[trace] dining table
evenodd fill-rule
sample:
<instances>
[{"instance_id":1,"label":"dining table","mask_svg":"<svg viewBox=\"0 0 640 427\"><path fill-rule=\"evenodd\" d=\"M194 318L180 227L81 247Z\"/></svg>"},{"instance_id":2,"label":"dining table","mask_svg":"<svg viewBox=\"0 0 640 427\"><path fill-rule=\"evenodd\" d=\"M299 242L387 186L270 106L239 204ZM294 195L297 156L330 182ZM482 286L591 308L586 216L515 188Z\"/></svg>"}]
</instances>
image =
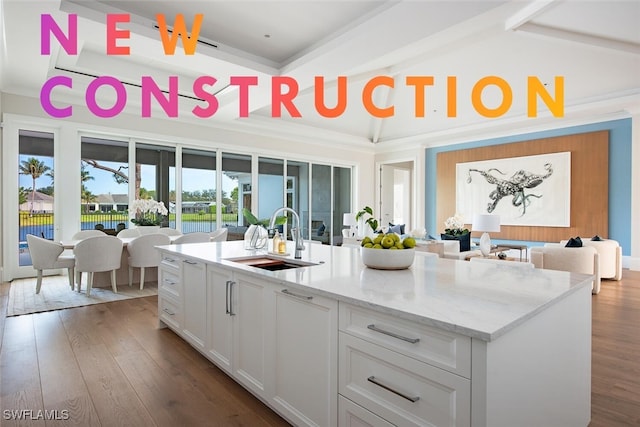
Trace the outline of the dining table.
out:
<instances>
[{"instance_id":1,"label":"dining table","mask_svg":"<svg viewBox=\"0 0 640 427\"><path fill-rule=\"evenodd\" d=\"M120 268L116 272L116 285L123 285L129 283L128 263L129 254L127 250L128 244L137 237L118 237L122 242L123 248ZM94 275L93 287L100 287L111 288L111 283L110 272L96 272ZM157 267L145 268L145 284L152 282L157 282ZM72 250L80 240L64 240L60 242L65 250ZM133 284L139 284L140 278L140 268L135 268L133 272ZM173 243L181 235L169 236L170 242Z\"/></svg>"}]
</instances>

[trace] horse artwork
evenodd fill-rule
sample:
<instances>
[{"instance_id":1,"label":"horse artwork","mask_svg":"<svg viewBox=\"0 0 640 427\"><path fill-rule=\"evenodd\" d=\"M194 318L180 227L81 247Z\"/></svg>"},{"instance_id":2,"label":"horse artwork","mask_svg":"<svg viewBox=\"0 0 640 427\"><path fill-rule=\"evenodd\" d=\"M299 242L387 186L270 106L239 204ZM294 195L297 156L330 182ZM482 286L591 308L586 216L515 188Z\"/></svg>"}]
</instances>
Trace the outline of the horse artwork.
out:
<instances>
[{"instance_id":1,"label":"horse artwork","mask_svg":"<svg viewBox=\"0 0 640 427\"><path fill-rule=\"evenodd\" d=\"M476 172L483 176L488 183L496 185L496 189L489 193L489 198L491 201L487 206L487 212L492 213L501 199L508 196L512 196L512 204L513 206L522 208L522 215L526 214L527 206L531 203L529 199L532 197L541 199L542 195L532 194L526 194L524 190L534 188L539 185L546 179L553 174L552 163L545 163L544 168L547 172L543 175L530 172L520 169L508 179L502 179L491 174L492 172L496 172L502 175L507 175L498 169L492 168L485 171L476 169L469 169L467 183L472 183L472 172Z\"/></svg>"},{"instance_id":2,"label":"horse artwork","mask_svg":"<svg viewBox=\"0 0 640 427\"><path fill-rule=\"evenodd\" d=\"M569 210L571 190L570 186L571 152L563 152L529 156L486 160L456 164L456 210L470 221L475 213L487 213L500 215L502 225L553 226L569 226L570 220Z\"/></svg>"}]
</instances>

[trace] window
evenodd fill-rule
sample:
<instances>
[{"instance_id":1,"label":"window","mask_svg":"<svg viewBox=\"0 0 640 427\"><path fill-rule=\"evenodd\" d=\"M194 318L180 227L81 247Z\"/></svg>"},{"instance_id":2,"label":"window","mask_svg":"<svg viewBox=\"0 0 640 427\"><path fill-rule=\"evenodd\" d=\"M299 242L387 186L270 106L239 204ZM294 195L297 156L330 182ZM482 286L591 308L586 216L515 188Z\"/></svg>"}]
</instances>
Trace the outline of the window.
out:
<instances>
[{"instance_id":1,"label":"window","mask_svg":"<svg viewBox=\"0 0 640 427\"><path fill-rule=\"evenodd\" d=\"M19 130L19 151L18 180L19 184L18 195L19 202L18 211L18 227L19 231L18 252L18 266L24 266L32 265L26 241L26 235L31 234L52 240L54 236L54 168L54 138L52 133Z\"/></svg>"},{"instance_id":2,"label":"window","mask_svg":"<svg viewBox=\"0 0 640 427\"><path fill-rule=\"evenodd\" d=\"M87 137L81 137L81 160L80 164L81 186L81 198L80 202L81 214L81 229L89 229L100 228L111 234L116 234L120 229L129 227L129 219L127 213L129 201L128 186L129 177L128 152L128 142Z\"/></svg>"}]
</instances>

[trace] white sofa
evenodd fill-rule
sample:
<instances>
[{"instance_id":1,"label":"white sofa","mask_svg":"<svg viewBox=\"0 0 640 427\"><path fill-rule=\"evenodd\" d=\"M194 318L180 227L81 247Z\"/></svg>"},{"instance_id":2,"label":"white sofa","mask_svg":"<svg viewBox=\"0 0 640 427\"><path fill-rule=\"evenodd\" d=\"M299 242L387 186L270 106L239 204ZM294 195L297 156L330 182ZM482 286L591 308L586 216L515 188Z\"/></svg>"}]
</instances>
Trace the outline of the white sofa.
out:
<instances>
[{"instance_id":1,"label":"white sofa","mask_svg":"<svg viewBox=\"0 0 640 427\"><path fill-rule=\"evenodd\" d=\"M599 255L596 249L590 246L576 247L567 248L559 244L551 244L547 243L542 247L533 247L530 251L531 262L538 268L573 272L587 274L591 274L595 276L592 286L592 293L597 295L600 291L600 286Z\"/></svg>"},{"instance_id":2,"label":"white sofa","mask_svg":"<svg viewBox=\"0 0 640 427\"><path fill-rule=\"evenodd\" d=\"M622 249L617 241L608 239L605 240L595 241L583 239L582 242L583 246L590 246L595 248L599 255L599 265L601 278L604 279L621 280L622 276ZM562 246L566 245L567 241L565 239L559 243Z\"/></svg>"}]
</instances>

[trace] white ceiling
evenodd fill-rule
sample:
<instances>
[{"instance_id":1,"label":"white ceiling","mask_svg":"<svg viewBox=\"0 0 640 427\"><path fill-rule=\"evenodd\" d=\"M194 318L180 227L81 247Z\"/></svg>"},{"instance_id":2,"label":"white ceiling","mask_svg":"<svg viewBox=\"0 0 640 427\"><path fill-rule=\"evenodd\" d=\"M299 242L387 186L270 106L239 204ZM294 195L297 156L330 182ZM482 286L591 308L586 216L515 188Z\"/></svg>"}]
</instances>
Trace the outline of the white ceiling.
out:
<instances>
[{"instance_id":1,"label":"white ceiling","mask_svg":"<svg viewBox=\"0 0 640 427\"><path fill-rule=\"evenodd\" d=\"M170 75L179 77L181 119L201 124L297 138L302 141L309 138L363 146L392 147L413 142L429 144L455 132L473 134L477 129L489 127L520 128L531 126L532 121L553 121L543 103L539 103L540 118L527 118L526 76L538 76L553 94L555 76L565 76L565 118L591 114L611 114L640 105L640 1L553 1L366 1L299 0L295 1L159 1L1 0L0 89L5 92L37 97L47 78L62 74L73 78L73 89L56 89L53 93L53 104L71 102L83 105L86 86L98 75L109 75L136 86L141 83L141 76L150 76L165 89ZM191 113L193 107L204 103L193 99L192 81L206 74L217 78L214 92L228 86L230 76L258 76L258 86L249 90L249 118L239 118L238 90L228 90L218 95L220 106L214 117L200 120ZM163 13L171 24L178 13L183 14L190 29L196 14L204 14L199 38L217 46L198 44L196 55L186 56L179 49L174 56L164 55L156 25L156 13ZM472 88L479 79L493 74L507 80L513 91L513 104L506 115L491 120L477 113L470 102ZM66 27L66 12L79 14L79 55L68 55L57 46L51 56L40 55L40 17L44 13L51 13L61 27ZM300 87L294 103L303 117L272 118L271 97L271 76L292 76ZM314 108L313 76L325 76L327 107L336 104L336 76L348 76L347 111L335 120L320 116ZM131 30L130 40L118 40L118 45L130 45L131 56L109 56L105 54L106 13L131 13L131 23L118 24L118 28ZM391 90L377 88L373 97L379 107L395 105L395 115L386 119L376 119L363 108L361 94L367 80L378 75L394 76L396 86ZM426 117L414 118L414 89L405 85L405 77L413 75L434 76L434 85L426 89ZM457 116L447 118L447 76L457 77ZM139 116L141 110L139 89L129 86L127 111ZM482 100L491 109L499 104L502 96L491 86L483 92ZM111 95L103 89L100 100L107 107ZM158 107L152 111L155 118L165 115Z\"/></svg>"}]
</instances>

